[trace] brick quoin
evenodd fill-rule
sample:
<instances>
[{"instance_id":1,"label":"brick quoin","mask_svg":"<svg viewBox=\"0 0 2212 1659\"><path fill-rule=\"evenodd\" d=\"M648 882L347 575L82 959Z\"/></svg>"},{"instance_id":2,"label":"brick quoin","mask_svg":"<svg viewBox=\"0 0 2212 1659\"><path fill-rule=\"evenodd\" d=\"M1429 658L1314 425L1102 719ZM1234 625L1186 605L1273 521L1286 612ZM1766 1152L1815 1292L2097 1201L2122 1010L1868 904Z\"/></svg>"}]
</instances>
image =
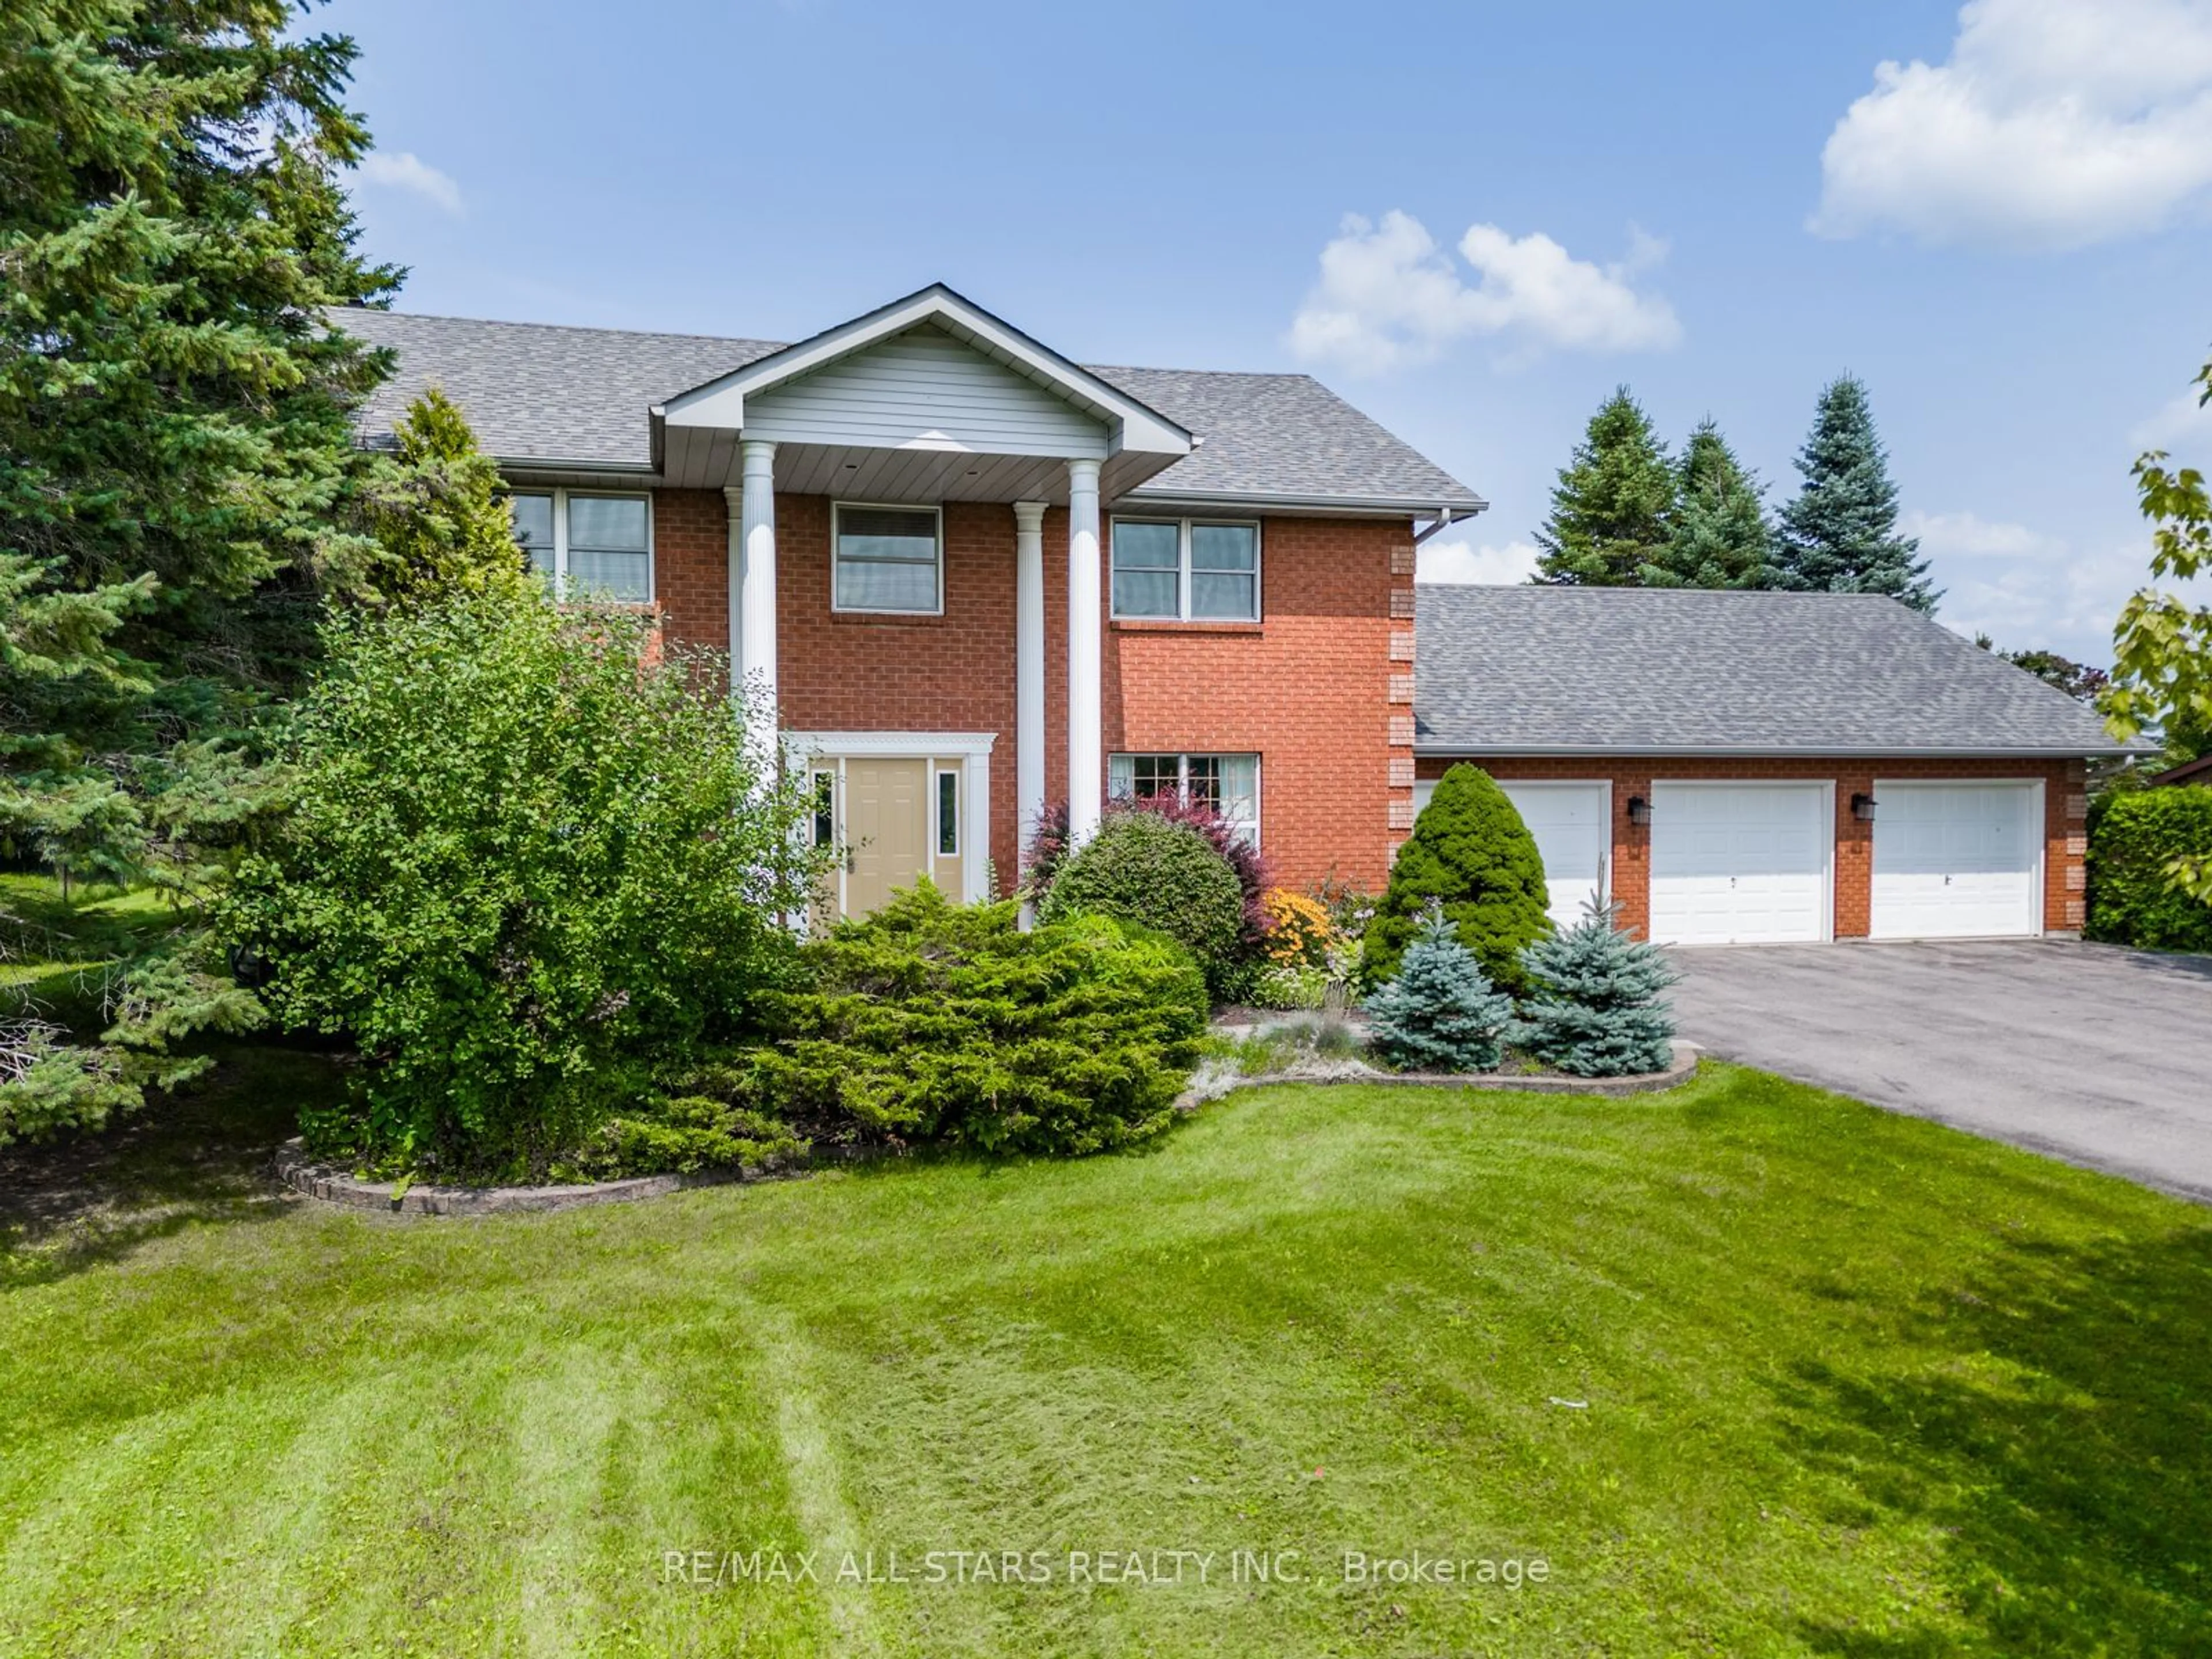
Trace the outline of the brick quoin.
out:
<instances>
[{"instance_id":1,"label":"brick quoin","mask_svg":"<svg viewBox=\"0 0 2212 1659\"><path fill-rule=\"evenodd\" d=\"M1103 581L1102 702L1106 752L1255 752L1261 756L1262 845L1280 882L1303 887L1331 877L1375 888L1387 877L1392 805L1410 805L1410 786L1394 787L1392 761L1412 761L1410 711L1392 702L1392 619L1410 614L1411 521L1269 518L1261 524L1261 621L1257 625L1112 622L1109 581ZM992 732L992 857L1003 890L1018 867L1015 718L1015 524L1009 503L945 503L945 614L925 617L839 614L832 611L829 499L777 495L779 693L782 723L790 729ZM668 638L722 651L728 647L728 508L720 491L659 490L655 501L656 595ZM1047 797L1060 801L1066 791L1066 511L1053 507L1044 520Z\"/></svg>"},{"instance_id":2,"label":"brick quoin","mask_svg":"<svg viewBox=\"0 0 2212 1659\"><path fill-rule=\"evenodd\" d=\"M1650 926L1650 829L1630 823L1626 809L1632 795L1650 796L1653 780L1831 781L1836 785L1834 933L1838 938L1864 938L1870 931L1874 824L1852 817L1850 799L1853 793L1877 794L1875 780L2042 781L2045 784L2045 927L2051 932L2076 932L2082 925L2087 766L2082 761L1777 758L1615 759L1466 757L1499 780L1609 781L1613 793L1612 896L1621 904L1621 923L1641 933ZM1423 756L1416 766L1423 781L1437 780L1456 760Z\"/></svg>"}]
</instances>

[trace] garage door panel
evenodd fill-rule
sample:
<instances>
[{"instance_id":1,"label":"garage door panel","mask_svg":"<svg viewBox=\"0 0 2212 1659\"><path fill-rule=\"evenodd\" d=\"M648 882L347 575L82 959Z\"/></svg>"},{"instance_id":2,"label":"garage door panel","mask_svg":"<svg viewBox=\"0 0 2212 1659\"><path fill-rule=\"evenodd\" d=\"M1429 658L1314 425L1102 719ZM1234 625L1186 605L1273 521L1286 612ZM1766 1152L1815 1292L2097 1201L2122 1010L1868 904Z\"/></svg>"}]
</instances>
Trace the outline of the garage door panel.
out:
<instances>
[{"instance_id":1,"label":"garage door panel","mask_svg":"<svg viewBox=\"0 0 2212 1659\"><path fill-rule=\"evenodd\" d=\"M1819 784L1696 785L1654 783L1651 850L1652 937L1664 943L1816 942L1827 935L1828 866L1832 832L1827 790Z\"/></svg>"},{"instance_id":2,"label":"garage door panel","mask_svg":"<svg viewBox=\"0 0 2212 1659\"><path fill-rule=\"evenodd\" d=\"M2024 936L2040 932L2039 789L2032 782L1876 783L1871 930L1875 938L1945 938Z\"/></svg>"}]
</instances>

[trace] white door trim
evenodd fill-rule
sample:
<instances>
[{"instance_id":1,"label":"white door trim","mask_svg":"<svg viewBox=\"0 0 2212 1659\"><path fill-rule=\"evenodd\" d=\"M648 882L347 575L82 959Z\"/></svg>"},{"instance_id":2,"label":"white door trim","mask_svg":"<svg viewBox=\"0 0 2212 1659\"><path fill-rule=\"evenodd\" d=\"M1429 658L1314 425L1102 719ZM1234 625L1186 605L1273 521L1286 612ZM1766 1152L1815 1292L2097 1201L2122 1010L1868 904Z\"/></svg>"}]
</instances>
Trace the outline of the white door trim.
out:
<instances>
[{"instance_id":1,"label":"white door trim","mask_svg":"<svg viewBox=\"0 0 2212 1659\"><path fill-rule=\"evenodd\" d=\"M1838 837L1836 820L1837 782L1836 779L1792 779L1768 777L1673 779L1654 777L1650 783L1655 816L1660 788L1695 790L1754 787L1796 788L1820 791L1826 824L1820 943L1832 943L1834 939L1836 868ZM1653 908L1651 885L1655 873L1650 841L1647 836L1645 861L1647 915Z\"/></svg>"},{"instance_id":2,"label":"white door trim","mask_svg":"<svg viewBox=\"0 0 2212 1659\"><path fill-rule=\"evenodd\" d=\"M1916 936L1903 934L1879 934L1874 932L1875 886L1879 878L1878 848L1881 799L1886 793L1911 790L1917 787L2005 787L2027 789L2029 796L2028 828L2034 855L2030 878L2030 929L2027 933L1986 936L2043 938L2047 932L2048 907L2048 853L2047 780L2038 777L1875 778L1873 787L1877 803L1874 839L1870 840L1869 866L1869 937L1904 939Z\"/></svg>"},{"instance_id":3,"label":"white door trim","mask_svg":"<svg viewBox=\"0 0 2212 1659\"><path fill-rule=\"evenodd\" d=\"M962 902L980 902L990 898L990 757L998 737L994 732L854 731L836 732L786 732L782 734L787 768L796 771L836 761L838 777L836 802L841 816L844 806L844 762L855 758L911 759L926 763L961 760L964 781L961 852ZM933 769L927 786L933 791Z\"/></svg>"}]
</instances>

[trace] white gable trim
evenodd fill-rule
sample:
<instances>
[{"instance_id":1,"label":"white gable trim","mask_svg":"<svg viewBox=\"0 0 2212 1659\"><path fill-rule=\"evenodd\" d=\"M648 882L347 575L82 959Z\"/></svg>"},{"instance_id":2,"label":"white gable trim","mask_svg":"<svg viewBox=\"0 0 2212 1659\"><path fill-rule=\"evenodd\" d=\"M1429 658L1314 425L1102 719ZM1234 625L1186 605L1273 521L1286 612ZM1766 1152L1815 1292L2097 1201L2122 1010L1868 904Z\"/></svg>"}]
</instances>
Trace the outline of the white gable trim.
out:
<instances>
[{"instance_id":1,"label":"white gable trim","mask_svg":"<svg viewBox=\"0 0 2212 1659\"><path fill-rule=\"evenodd\" d=\"M669 426L743 430L746 398L790 381L888 337L928 323L1023 374L1108 426L1111 453L1128 451L1173 457L1187 456L1194 447L1191 433L939 283L755 362L670 399L656 411Z\"/></svg>"}]
</instances>

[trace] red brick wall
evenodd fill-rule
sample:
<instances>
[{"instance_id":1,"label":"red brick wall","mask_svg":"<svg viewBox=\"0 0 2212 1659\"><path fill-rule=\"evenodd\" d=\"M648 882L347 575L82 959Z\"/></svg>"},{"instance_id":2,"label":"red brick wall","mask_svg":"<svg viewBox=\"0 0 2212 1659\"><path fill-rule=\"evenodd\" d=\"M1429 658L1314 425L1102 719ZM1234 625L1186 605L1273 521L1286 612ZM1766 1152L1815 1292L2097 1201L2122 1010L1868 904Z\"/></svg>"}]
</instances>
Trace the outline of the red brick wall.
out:
<instances>
[{"instance_id":1,"label":"red brick wall","mask_svg":"<svg viewBox=\"0 0 2212 1659\"><path fill-rule=\"evenodd\" d=\"M1412 542L1410 523L1280 519L1263 523L1261 624L1105 623L1102 684L1106 750L1252 751L1261 754L1262 842L1281 880L1303 886L1331 874L1376 887L1385 878L1391 840L1411 823ZM992 731L992 854L1003 885L1017 871L1013 513L1007 503L945 505L945 614L933 618L840 615L830 610L830 504L824 498L778 495L779 678L783 724L799 729ZM659 491L656 505L657 588L671 636L727 648L727 520L720 491ZM1066 513L1054 507L1044 520L1048 798L1066 796Z\"/></svg>"},{"instance_id":2,"label":"red brick wall","mask_svg":"<svg viewBox=\"0 0 2212 1659\"><path fill-rule=\"evenodd\" d=\"M2042 779L2045 784L2045 926L2051 931L2078 931L2082 925L2086 842L2086 769L2084 762L2027 763L1905 759L1875 763L1816 759L1662 759L1629 757L1604 763L1577 759L1476 758L1474 763L1499 779L1610 781L1613 811L1612 896L1622 905L1621 921L1640 933L1650 922L1650 830L1627 822L1627 802L1634 794L1649 798L1653 780L1832 780L1836 783L1835 934L1839 938L1864 937L1869 933L1874 826L1850 815L1852 793L1876 793L1874 779ZM1453 761L1425 757L1417 764L1420 779L1438 779Z\"/></svg>"}]
</instances>

